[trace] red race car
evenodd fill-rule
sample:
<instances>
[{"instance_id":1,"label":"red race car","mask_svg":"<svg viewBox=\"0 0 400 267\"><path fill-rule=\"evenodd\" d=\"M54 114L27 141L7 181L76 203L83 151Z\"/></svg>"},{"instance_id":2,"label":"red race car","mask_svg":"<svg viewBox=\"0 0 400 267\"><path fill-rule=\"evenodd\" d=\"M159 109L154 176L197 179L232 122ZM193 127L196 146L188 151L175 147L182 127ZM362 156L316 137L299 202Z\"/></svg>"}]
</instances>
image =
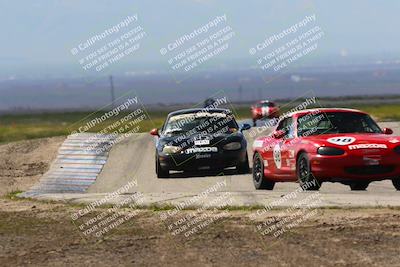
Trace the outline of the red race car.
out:
<instances>
[{"instance_id":1,"label":"red race car","mask_svg":"<svg viewBox=\"0 0 400 267\"><path fill-rule=\"evenodd\" d=\"M350 109L331 109L312 109L294 112L280 119L275 129L271 135L257 138L253 144L253 181L256 189L273 189L275 182L298 181L303 190L318 190L323 182L327 181L334 182L339 182L350 186L351 190L365 190L370 182L391 179L395 188L400 191L400 136L390 136L394 132L388 128L381 129L369 115L361 111Z\"/></svg>"},{"instance_id":2,"label":"red race car","mask_svg":"<svg viewBox=\"0 0 400 267\"><path fill-rule=\"evenodd\" d=\"M251 107L252 118L253 120L253 125L256 126L256 121L262 119L268 118L270 119L279 117L279 108L275 103L268 101L260 101Z\"/></svg>"}]
</instances>

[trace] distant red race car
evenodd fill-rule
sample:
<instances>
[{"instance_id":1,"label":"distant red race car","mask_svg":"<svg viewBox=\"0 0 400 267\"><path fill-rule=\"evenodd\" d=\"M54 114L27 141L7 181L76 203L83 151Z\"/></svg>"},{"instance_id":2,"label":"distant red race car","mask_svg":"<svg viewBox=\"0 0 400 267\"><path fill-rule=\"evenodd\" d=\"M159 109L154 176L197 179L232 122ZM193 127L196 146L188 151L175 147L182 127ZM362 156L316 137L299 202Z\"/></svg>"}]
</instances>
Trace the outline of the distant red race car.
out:
<instances>
[{"instance_id":1,"label":"distant red race car","mask_svg":"<svg viewBox=\"0 0 400 267\"><path fill-rule=\"evenodd\" d=\"M387 128L381 129L369 115L361 111L349 109L312 109L295 112L287 115L279 121L271 136L265 136L256 139L253 144L253 181L256 189L273 189L275 182L298 181L304 190L318 190L322 182L328 181L333 182L339 182L350 186L351 190L365 190L372 181L391 179L395 188L400 191L400 136L391 136L393 131Z\"/></svg>"},{"instance_id":2,"label":"distant red race car","mask_svg":"<svg viewBox=\"0 0 400 267\"><path fill-rule=\"evenodd\" d=\"M279 117L279 108L275 103L268 101L260 101L251 107L252 118L253 120L253 125L256 126L256 121L261 119L270 118L270 119Z\"/></svg>"}]
</instances>

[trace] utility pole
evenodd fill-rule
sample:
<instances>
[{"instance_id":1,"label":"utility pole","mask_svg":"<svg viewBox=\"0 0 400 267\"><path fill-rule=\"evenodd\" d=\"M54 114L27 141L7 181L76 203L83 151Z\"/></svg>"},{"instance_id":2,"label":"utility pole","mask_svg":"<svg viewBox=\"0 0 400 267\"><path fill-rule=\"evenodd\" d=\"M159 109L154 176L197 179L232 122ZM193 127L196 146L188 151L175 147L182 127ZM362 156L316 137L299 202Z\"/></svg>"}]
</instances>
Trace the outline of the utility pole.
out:
<instances>
[{"instance_id":1,"label":"utility pole","mask_svg":"<svg viewBox=\"0 0 400 267\"><path fill-rule=\"evenodd\" d=\"M238 90L238 98L239 96L238 102L239 102L243 101L242 94L242 86L240 83Z\"/></svg>"},{"instance_id":2,"label":"utility pole","mask_svg":"<svg viewBox=\"0 0 400 267\"><path fill-rule=\"evenodd\" d=\"M114 109L115 103L115 99L114 88L113 79L112 75L109 76L110 82L111 98L111 109Z\"/></svg>"}]
</instances>

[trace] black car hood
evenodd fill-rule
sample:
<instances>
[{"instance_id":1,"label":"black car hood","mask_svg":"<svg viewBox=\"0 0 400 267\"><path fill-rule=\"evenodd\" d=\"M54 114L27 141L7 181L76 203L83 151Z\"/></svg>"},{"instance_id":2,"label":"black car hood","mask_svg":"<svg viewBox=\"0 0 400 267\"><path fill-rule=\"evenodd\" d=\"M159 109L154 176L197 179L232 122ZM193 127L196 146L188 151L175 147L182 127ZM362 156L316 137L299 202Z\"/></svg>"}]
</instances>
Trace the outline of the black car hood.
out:
<instances>
[{"instance_id":1,"label":"black car hood","mask_svg":"<svg viewBox=\"0 0 400 267\"><path fill-rule=\"evenodd\" d=\"M161 136L159 140L158 145L162 147L165 145L175 146L179 146L183 149L189 148L195 146L194 141L197 140L209 140L209 144L204 146L216 146L220 147L227 143L232 142L240 142L244 139L242 133L238 132L234 133L230 133L208 134L204 135L204 134L197 133L190 135L181 134L177 135L165 135Z\"/></svg>"}]
</instances>

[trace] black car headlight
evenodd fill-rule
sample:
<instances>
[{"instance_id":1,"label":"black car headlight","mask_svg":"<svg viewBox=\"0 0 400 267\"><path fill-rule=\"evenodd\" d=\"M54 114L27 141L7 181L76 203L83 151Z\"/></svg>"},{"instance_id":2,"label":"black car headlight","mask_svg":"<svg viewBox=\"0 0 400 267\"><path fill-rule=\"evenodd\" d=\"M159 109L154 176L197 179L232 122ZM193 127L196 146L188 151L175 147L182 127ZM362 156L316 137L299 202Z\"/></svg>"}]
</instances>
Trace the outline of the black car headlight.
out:
<instances>
[{"instance_id":1,"label":"black car headlight","mask_svg":"<svg viewBox=\"0 0 400 267\"><path fill-rule=\"evenodd\" d=\"M178 153L182 150L181 147L177 146L173 146L165 145L163 148L163 153L168 154L174 154Z\"/></svg>"},{"instance_id":2,"label":"black car headlight","mask_svg":"<svg viewBox=\"0 0 400 267\"><path fill-rule=\"evenodd\" d=\"M318 154L323 155L332 155L330 156L342 155L346 152L345 151L341 149L332 147L319 147L317 151Z\"/></svg>"},{"instance_id":3,"label":"black car headlight","mask_svg":"<svg viewBox=\"0 0 400 267\"><path fill-rule=\"evenodd\" d=\"M239 142L232 142L230 143L229 143L223 146L223 149L226 150L239 150L241 147L241 143Z\"/></svg>"},{"instance_id":4,"label":"black car headlight","mask_svg":"<svg viewBox=\"0 0 400 267\"><path fill-rule=\"evenodd\" d=\"M394 148L394 151L398 154L400 154L400 146L398 146Z\"/></svg>"}]
</instances>

